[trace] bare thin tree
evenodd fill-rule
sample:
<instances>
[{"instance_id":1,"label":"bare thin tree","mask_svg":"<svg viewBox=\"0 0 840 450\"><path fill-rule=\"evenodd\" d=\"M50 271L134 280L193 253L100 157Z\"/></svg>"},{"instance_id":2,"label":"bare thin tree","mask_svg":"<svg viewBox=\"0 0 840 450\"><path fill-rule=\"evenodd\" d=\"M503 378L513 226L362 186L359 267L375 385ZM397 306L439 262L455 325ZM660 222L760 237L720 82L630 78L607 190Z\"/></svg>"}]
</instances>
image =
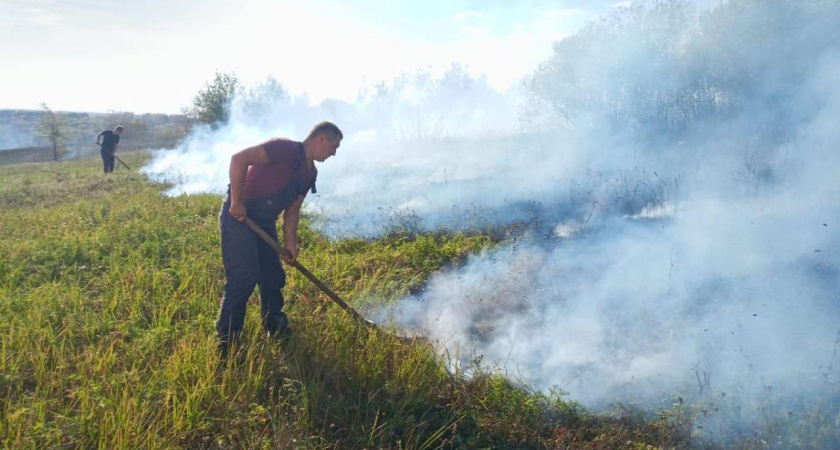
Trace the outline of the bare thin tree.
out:
<instances>
[{"instance_id":1,"label":"bare thin tree","mask_svg":"<svg viewBox=\"0 0 840 450\"><path fill-rule=\"evenodd\" d=\"M64 126L62 118L49 108L47 104L42 102L41 105L43 112L42 116L38 124L37 129L39 136L49 141L53 147L54 160L58 161L60 154L59 148L67 138L64 130Z\"/></svg>"}]
</instances>

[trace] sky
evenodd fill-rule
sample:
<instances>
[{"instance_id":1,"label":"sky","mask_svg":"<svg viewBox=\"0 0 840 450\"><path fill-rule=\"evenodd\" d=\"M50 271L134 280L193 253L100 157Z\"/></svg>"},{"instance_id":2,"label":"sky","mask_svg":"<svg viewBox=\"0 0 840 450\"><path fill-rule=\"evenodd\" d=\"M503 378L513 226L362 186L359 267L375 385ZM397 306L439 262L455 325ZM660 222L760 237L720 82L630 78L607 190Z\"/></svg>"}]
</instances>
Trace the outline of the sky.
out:
<instances>
[{"instance_id":1,"label":"sky","mask_svg":"<svg viewBox=\"0 0 840 450\"><path fill-rule=\"evenodd\" d=\"M352 102L360 88L390 81L399 74L424 69L441 72L455 62L463 65L475 77L484 75L492 87L503 92L532 71L551 53L551 44L607 12L629 2L568 0L554 1L535 0L512 2L461 0L429 3L417 0L363 0L348 2L325 0L245 0L234 2L223 0L140 0L126 3L112 0L0 0L0 57L4 67L0 74L0 109L38 109L42 101L58 111L179 113L216 71L233 72L246 87L272 75L295 95L307 95L313 104L329 97ZM702 6L713 0L694 0Z\"/></svg>"}]
</instances>

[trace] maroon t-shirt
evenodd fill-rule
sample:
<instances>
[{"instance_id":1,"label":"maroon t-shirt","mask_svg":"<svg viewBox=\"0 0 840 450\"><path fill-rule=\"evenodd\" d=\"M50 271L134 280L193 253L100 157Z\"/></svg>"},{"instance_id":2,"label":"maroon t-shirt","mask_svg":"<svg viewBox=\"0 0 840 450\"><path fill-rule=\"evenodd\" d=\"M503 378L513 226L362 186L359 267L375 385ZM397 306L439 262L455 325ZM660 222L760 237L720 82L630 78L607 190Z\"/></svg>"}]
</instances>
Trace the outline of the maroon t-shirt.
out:
<instances>
[{"instance_id":1,"label":"maroon t-shirt","mask_svg":"<svg viewBox=\"0 0 840 450\"><path fill-rule=\"evenodd\" d=\"M245 199L250 199L272 194L283 188L291 181L297 159L303 151L303 143L283 138L273 138L261 144L269 156L269 163L260 165L250 165L245 178L244 195ZM317 174L317 169L308 167L304 155L301 161L300 174L302 180L307 186L313 187Z\"/></svg>"}]
</instances>

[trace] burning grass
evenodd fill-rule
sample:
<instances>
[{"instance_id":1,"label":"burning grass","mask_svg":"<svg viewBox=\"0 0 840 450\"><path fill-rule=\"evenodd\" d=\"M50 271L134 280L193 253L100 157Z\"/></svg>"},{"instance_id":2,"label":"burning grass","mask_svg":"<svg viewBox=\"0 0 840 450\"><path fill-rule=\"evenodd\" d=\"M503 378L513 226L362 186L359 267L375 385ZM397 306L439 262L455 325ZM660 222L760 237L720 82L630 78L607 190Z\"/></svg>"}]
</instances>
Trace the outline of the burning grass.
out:
<instances>
[{"instance_id":1,"label":"burning grass","mask_svg":"<svg viewBox=\"0 0 840 450\"><path fill-rule=\"evenodd\" d=\"M137 174L121 171L108 176L101 174L97 160L2 166L0 265L0 399L0 441L4 447L207 448L682 448L690 446L692 414L683 405L650 420L629 420L639 415L597 416L564 399L562 392L539 393L479 366L452 373L435 344L419 339L410 342L359 326L299 274L290 272L286 294L296 335L283 347L267 341L260 333L256 308L248 308L243 365L219 371L213 327L224 279L218 245L217 216L220 200L217 195L162 196L163 186L150 184ZM392 235L378 240L328 240L304 222L301 228L302 262L358 309L389 303L422 285L433 272L495 242L481 234ZM742 448L764 448L758 440Z\"/></svg>"}]
</instances>

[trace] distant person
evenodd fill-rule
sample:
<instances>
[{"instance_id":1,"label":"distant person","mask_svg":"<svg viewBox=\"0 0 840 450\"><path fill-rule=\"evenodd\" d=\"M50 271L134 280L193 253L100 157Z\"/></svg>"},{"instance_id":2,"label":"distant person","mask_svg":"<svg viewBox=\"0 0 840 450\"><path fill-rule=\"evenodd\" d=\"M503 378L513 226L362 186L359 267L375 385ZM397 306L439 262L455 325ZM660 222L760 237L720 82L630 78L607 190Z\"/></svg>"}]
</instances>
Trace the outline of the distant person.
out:
<instances>
[{"instance_id":1,"label":"distant person","mask_svg":"<svg viewBox=\"0 0 840 450\"><path fill-rule=\"evenodd\" d=\"M116 126L113 131L109 130L103 131L97 135L96 143L101 146L101 157L103 161L104 173L110 173L114 171L114 167L115 159L114 154L116 151L120 140L120 136L123 131L123 126Z\"/></svg>"},{"instance_id":2,"label":"distant person","mask_svg":"<svg viewBox=\"0 0 840 450\"><path fill-rule=\"evenodd\" d=\"M277 241L277 219L283 214L283 246L289 254L283 258L286 263L294 262L298 255L297 235L301 206L308 191L315 192L317 173L315 162L322 162L335 154L344 136L336 125L330 122L323 122L316 125L303 142L282 138L275 138L240 151L232 156L229 169L230 182L227 195L220 212L221 247L226 280L219 317L216 324L222 361L227 359L232 345L236 343L243 328L248 300L257 284L260 288L261 318L263 328L272 339L289 337L290 330L288 318L283 311L284 301L281 290L285 285L286 277L277 252L243 222L246 216L250 218L272 238Z\"/></svg>"}]
</instances>

